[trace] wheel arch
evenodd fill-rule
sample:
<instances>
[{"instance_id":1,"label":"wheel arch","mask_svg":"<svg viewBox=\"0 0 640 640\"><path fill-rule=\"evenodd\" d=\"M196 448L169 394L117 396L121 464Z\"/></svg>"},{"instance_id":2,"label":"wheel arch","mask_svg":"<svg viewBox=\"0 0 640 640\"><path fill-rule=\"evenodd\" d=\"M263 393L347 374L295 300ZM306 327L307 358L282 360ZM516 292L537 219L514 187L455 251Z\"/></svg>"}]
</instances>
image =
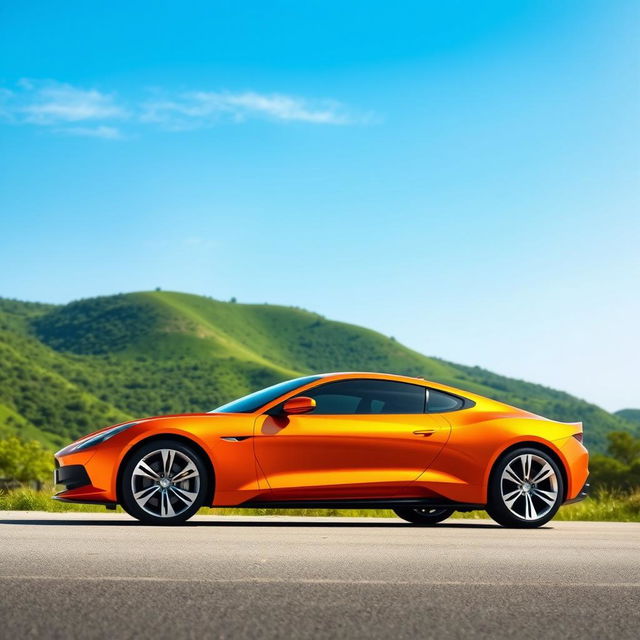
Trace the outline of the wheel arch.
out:
<instances>
[{"instance_id":1,"label":"wheel arch","mask_svg":"<svg viewBox=\"0 0 640 640\"><path fill-rule=\"evenodd\" d=\"M138 441L127 451L120 462L116 476L116 495L118 504L122 504L121 485L122 472L130 458L143 446L155 441L166 440L171 440L179 442L192 448L200 456L207 471L207 494L205 497L205 504L209 507L212 505L215 488L215 471L210 457L201 445L189 437L179 434L169 432L165 433L154 434Z\"/></svg>"},{"instance_id":2,"label":"wheel arch","mask_svg":"<svg viewBox=\"0 0 640 640\"><path fill-rule=\"evenodd\" d=\"M502 459L512 451L522 448L529 448L536 449L549 455L557 465L562 476L563 491L562 502L566 501L568 493L568 484L569 480L566 465L560 454L552 447L539 441L533 440L522 440L514 443L508 446L496 455L491 465L489 473L487 476L484 488L485 498L486 502L488 499L488 489L493 478L495 470Z\"/></svg>"}]
</instances>

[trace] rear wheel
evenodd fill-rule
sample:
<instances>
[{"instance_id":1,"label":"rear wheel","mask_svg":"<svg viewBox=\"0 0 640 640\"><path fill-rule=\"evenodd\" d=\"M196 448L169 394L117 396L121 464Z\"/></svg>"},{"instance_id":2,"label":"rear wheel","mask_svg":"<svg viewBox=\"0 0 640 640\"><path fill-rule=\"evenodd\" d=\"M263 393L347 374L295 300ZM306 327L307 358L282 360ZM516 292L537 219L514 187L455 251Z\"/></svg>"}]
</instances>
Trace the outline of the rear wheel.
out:
<instances>
[{"instance_id":1,"label":"rear wheel","mask_svg":"<svg viewBox=\"0 0 640 640\"><path fill-rule=\"evenodd\" d=\"M203 504L207 491L208 476L203 462L198 454L190 447L180 442L171 440L151 441L139 448L127 461L121 475L121 486L122 506L130 515L147 524L169 525L182 523L195 514Z\"/></svg>"},{"instance_id":2,"label":"rear wheel","mask_svg":"<svg viewBox=\"0 0 640 640\"><path fill-rule=\"evenodd\" d=\"M454 513L454 509L430 507L422 507L416 508L402 507L392 509L399 517L413 524L430 525L434 525L448 518Z\"/></svg>"},{"instance_id":3,"label":"rear wheel","mask_svg":"<svg viewBox=\"0 0 640 640\"><path fill-rule=\"evenodd\" d=\"M564 489L562 476L556 462L545 452L532 448L522 448L510 452L499 461L492 473L489 488L487 511L494 520L503 526L521 528L535 528L543 525L553 518L562 502Z\"/></svg>"}]
</instances>

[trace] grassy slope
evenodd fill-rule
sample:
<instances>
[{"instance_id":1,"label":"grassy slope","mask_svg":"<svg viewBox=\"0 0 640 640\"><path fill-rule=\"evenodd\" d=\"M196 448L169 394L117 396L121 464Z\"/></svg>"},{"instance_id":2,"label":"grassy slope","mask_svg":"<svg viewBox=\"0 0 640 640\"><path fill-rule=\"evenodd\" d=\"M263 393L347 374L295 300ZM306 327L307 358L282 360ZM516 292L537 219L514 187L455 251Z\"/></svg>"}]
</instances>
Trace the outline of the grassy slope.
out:
<instances>
[{"instance_id":1,"label":"grassy slope","mask_svg":"<svg viewBox=\"0 0 640 640\"><path fill-rule=\"evenodd\" d=\"M15 302L0 301L0 407L0 433L19 433L25 437L38 439L47 446L52 448L68 442L71 438L105 424L122 421L130 417L127 413L94 396L86 387L94 372L92 367L80 359L60 354L40 342L29 334L28 321L42 312L42 307L27 305L22 309L17 308Z\"/></svg>"},{"instance_id":2,"label":"grassy slope","mask_svg":"<svg viewBox=\"0 0 640 640\"><path fill-rule=\"evenodd\" d=\"M50 448L56 447L59 443L55 438L51 438L47 433L41 430L18 414L15 410L8 407L0 403L0 437L6 437L12 435L19 434L24 438L38 440Z\"/></svg>"},{"instance_id":3,"label":"grassy slope","mask_svg":"<svg viewBox=\"0 0 640 640\"><path fill-rule=\"evenodd\" d=\"M418 375L487 395L556 419L585 421L589 446L603 450L607 430L636 428L632 423L564 393L502 376L478 368L466 367L423 356L372 330L327 320L318 314L290 307L233 304L182 293L146 292L82 300L60 307L0 300L0 406L0 428L38 435L49 446L104 425L138 415L207 410L234 397L280 380L310 372L341 370L373 370Z\"/></svg>"}]
</instances>

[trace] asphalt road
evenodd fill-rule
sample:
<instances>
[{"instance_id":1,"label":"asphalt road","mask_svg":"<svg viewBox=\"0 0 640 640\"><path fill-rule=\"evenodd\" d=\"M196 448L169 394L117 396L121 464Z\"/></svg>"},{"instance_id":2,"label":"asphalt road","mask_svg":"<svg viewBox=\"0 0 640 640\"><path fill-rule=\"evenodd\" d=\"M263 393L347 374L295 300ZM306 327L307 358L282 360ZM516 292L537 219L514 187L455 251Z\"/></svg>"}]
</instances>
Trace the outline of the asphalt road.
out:
<instances>
[{"instance_id":1,"label":"asphalt road","mask_svg":"<svg viewBox=\"0 0 640 640\"><path fill-rule=\"evenodd\" d=\"M395 520L266 517L262 518L200 517L181 528L142 526L124 515L0 512L0 635L5 638L207 638L518 638L638 638L640 633L640 524L556 522L540 530L520 531L502 529L490 523L452 520L433 528L417 528Z\"/></svg>"}]
</instances>

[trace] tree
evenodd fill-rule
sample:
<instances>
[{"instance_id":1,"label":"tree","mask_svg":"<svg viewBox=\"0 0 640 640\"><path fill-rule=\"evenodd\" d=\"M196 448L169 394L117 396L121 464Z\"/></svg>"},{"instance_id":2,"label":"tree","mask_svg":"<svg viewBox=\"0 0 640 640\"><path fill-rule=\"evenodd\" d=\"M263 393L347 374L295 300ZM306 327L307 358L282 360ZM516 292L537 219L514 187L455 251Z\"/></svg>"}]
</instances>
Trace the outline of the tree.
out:
<instances>
[{"instance_id":1,"label":"tree","mask_svg":"<svg viewBox=\"0 0 640 640\"><path fill-rule=\"evenodd\" d=\"M53 469L52 458L51 454L37 441L24 441L14 435L0 440L0 476L6 479L24 483L36 482L39 489L43 482L50 478Z\"/></svg>"},{"instance_id":2,"label":"tree","mask_svg":"<svg viewBox=\"0 0 640 640\"><path fill-rule=\"evenodd\" d=\"M640 458L640 438L636 438L628 432L616 431L607 434L608 444L608 452L611 456L625 465L632 465L632 463Z\"/></svg>"},{"instance_id":3,"label":"tree","mask_svg":"<svg viewBox=\"0 0 640 640\"><path fill-rule=\"evenodd\" d=\"M595 454L591 457L589 466L591 483L594 489L605 488L628 490L633 490L640 487L640 440L627 432L612 432L607 435L609 456Z\"/></svg>"},{"instance_id":4,"label":"tree","mask_svg":"<svg viewBox=\"0 0 640 640\"><path fill-rule=\"evenodd\" d=\"M589 464L590 480L592 488L596 492L600 489L613 489L624 490L628 489L628 467L618 460L598 453L591 457Z\"/></svg>"}]
</instances>

